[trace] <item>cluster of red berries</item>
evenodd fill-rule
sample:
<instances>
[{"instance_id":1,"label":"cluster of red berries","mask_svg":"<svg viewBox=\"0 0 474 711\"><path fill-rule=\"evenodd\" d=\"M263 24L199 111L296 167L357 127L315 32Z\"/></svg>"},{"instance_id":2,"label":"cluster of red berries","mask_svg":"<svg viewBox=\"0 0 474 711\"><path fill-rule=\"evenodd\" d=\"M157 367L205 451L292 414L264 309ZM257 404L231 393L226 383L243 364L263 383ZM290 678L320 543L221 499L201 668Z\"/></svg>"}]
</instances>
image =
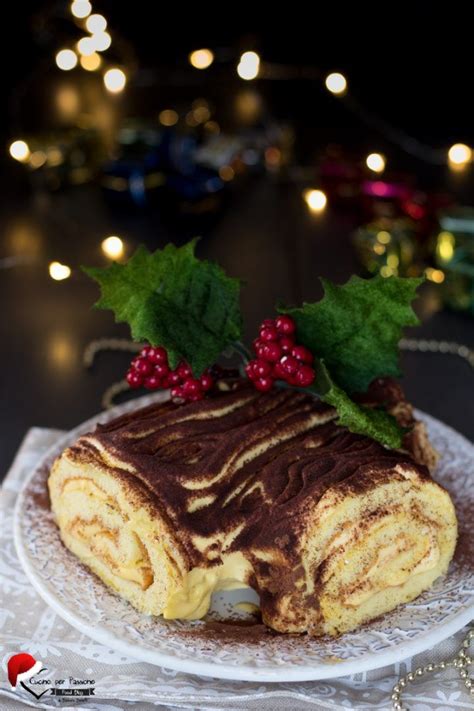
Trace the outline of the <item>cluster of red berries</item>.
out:
<instances>
[{"instance_id":1,"label":"cluster of red berries","mask_svg":"<svg viewBox=\"0 0 474 711\"><path fill-rule=\"evenodd\" d=\"M276 380L282 380L291 385L302 387L309 387L315 379L315 371L313 367L314 357L306 346L295 344L295 336L296 326L293 319L285 314L274 319L265 319L260 328L259 336L253 343L257 358L249 362L246 367L246 373L257 389L263 392L270 390Z\"/></svg>"},{"instance_id":2,"label":"cluster of red berries","mask_svg":"<svg viewBox=\"0 0 474 711\"><path fill-rule=\"evenodd\" d=\"M191 367L184 360L173 370L169 367L167 350L162 347L145 346L137 357L133 358L126 376L126 380L131 388L144 387L151 390L171 388L171 397L187 401L194 401L202 399L205 393L213 387L214 379L207 370L198 378L194 378Z\"/></svg>"}]
</instances>

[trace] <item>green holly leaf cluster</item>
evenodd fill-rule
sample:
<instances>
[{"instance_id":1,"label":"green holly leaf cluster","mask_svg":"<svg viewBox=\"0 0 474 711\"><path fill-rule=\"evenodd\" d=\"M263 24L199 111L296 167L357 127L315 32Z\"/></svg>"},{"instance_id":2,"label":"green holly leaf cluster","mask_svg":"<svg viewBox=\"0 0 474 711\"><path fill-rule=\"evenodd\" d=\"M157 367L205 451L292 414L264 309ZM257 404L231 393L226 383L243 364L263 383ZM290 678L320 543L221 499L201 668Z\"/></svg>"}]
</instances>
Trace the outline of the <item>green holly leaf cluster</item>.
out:
<instances>
[{"instance_id":1,"label":"green holly leaf cluster","mask_svg":"<svg viewBox=\"0 0 474 711\"><path fill-rule=\"evenodd\" d=\"M404 327L417 325L419 321L411 305L422 279L394 277L384 278L379 275L367 280L354 276L344 285L339 286L323 279L324 297L317 303L304 303L302 307L281 309L281 313L292 315L297 327L298 341L304 344L316 355L324 360L335 381L348 392L364 392L374 379L381 376L396 376L400 374L398 345Z\"/></svg>"},{"instance_id":2,"label":"green holly leaf cluster","mask_svg":"<svg viewBox=\"0 0 474 711\"><path fill-rule=\"evenodd\" d=\"M374 438L390 448L401 447L403 433L392 416L383 410L365 407L356 403L350 394L364 391L376 377L399 375L398 345L404 327L416 325L418 321L411 305L422 279L377 276L368 280L353 276L347 283L339 286L323 279L324 296L319 302L305 303L300 307L279 307L279 311L291 316L296 322L298 343L305 345L315 356L316 380L311 390L337 410L340 423L350 430ZM217 264L196 258L194 240L179 248L171 244L152 253L140 246L126 264L115 263L105 268L84 268L85 272L99 283L102 292L96 307L113 310L117 322L128 322L133 339L166 347L171 368L186 359L197 377L227 349L241 339L240 281L227 276Z\"/></svg>"},{"instance_id":3,"label":"green holly leaf cluster","mask_svg":"<svg viewBox=\"0 0 474 711\"><path fill-rule=\"evenodd\" d=\"M400 375L398 345L404 327L419 324L411 305L422 279L377 276L366 281L354 275L346 284L339 286L323 279L324 297L317 303L304 303L302 307L280 308L279 312L288 314L295 320L299 342L309 348L319 361L316 365L318 376L314 388L322 399L335 407L339 415L339 422L351 430L371 437L390 447L400 447L403 433L392 416L383 411L362 407L351 399L350 393L363 392L376 377Z\"/></svg>"},{"instance_id":4,"label":"green holly leaf cluster","mask_svg":"<svg viewBox=\"0 0 474 711\"><path fill-rule=\"evenodd\" d=\"M128 322L134 340L162 346L167 349L170 366L174 369L180 360L187 360L197 378L209 365L214 363L223 350L241 337L240 281L227 276L221 268L214 263L196 258L195 253L196 239L181 247L169 244L163 249L151 253L143 246L139 247L126 264L115 263L105 268L84 268L85 272L99 283L102 295L95 307L113 310L117 322Z\"/></svg>"}]
</instances>

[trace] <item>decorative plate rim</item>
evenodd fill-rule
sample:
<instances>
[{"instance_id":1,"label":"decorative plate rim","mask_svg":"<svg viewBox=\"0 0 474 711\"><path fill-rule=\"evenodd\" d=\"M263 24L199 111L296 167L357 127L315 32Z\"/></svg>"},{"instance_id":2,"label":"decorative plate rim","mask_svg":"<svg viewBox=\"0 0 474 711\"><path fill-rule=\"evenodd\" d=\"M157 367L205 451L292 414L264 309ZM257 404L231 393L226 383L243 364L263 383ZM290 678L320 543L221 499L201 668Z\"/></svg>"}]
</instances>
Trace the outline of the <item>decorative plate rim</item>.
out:
<instances>
[{"instance_id":1,"label":"decorative plate rim","mask_svg":"<svg viewBox=\"0 0 474 711\"><path fill-rule=\"evenodd\" d=\"M14 542L20 562L29 580L42 599L64 620L84 634L96 641L138 660L175 670L203 676L233 680L273 682L310 681L334 678L369 671L395 663L424 651L454 634L474 618L474 589L469 603L460 603L460 609L444 622L384 651L370 651L362 657L331 662L278 666L239 666L227 663L214 663L193 658L184 658L154 649L149 649L121 638L101 626L92 626L59 599L51 586L43 581L27 548L22 531L22 515L28 490L39 469L50 459L55 456L82 433L88 431L105 415L109 419L125 412L166 398L165 394L153 394L133 399L97 414L64 434L41 456L24 483L18 495L14 512ZM417 409L417 417L440 427L450 436L458 438L464 446L473 447L468 439L449 426Z\"/></svg>"}]
</instances>

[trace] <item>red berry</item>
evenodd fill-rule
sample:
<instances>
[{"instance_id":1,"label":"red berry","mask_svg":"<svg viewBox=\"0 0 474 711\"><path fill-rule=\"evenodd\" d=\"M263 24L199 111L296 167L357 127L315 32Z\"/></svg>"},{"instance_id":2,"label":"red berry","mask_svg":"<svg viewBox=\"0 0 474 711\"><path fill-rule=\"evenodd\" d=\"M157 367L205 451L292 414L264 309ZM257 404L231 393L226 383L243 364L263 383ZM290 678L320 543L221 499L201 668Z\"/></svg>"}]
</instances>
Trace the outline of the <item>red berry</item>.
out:
<instances>
[{"instance_id":1,"label":"red berry","mask_svg":"<svg viewBox=\"0 0 474 711\"><path fill-rule=\"evenodd\" d=\"M261 350L261 358L265 360L273 363L278 361L282 355L282 351L280 346L275 342L267 342Z\"/></svg>"},{"instance_id":2,"label":"red berry","mask_svg":"<svg viewBox=\"0 0 474 711\"><path fill-rule=\"evenodd\" d=\"M128 383L131 388L138 388L142 385L143 379L141 375L135 371L133 370L129 370L126 375L126 379Z\"/></svg>"},{"instance_id":3,"label":"red berry","mask_svg":"<svg viewBox=\"0 0 474 711\"><path fill-rule=\"evenodd\" d=\"M300 363L291 355L285 355L280 359L281 368L286 375L291 375L295 374L300 367Z\"/></svg>"},{"instance_id":4,"label":"red berry","mask_svg":"<svg viewBox=\"0 0 474 711\"><path fill-rule=\"evenodd\" d=\"M144 383L145 388L153 390L162 387L162 381L160 377L154 374L145 378Z\"/></svg>"},{"instance_id":5,"label":"red berry","mask_svg":"<svg viewBox=\"0 0 474 711\"><path fill-rule=\"evenodd\" d=\"M183 391L181 387L173 387L171 390L171 397L174 398L178 398L182 399L183 397Z\"/></svg>"},{"instance_id":6,"label":"red berry","mask_svg":"<svg viewBox=\"0 0 474 711\"><path fill-rule=\"evenodd\" d=\"M166 375L162 378L161 383L161 388L165 389L169 388L171 384L170 382L169 375Z\"/></svg>"},{"instance_id":7,"label":"red berry","mask_svg":"<svg viewBox=\"0 0 474 711\"><path fill-rule=\"evenodd\" d=\"M272 377L263 377L262 378L258 378L254 383L255 387L260 391L265 392L269 391L272 387L274 382Z\"/></svg>"},{"instance_id":8,"label":"red berry","mask_svg":"<svg viewBox=\"0 0 474 711\"><path fill-rule=\"evenodd\" d=\"M200 377L200 383L203 391L207 391L211 389L213 385L213 379L209 374L205 373Z\"/></svg>"},{"instance_id":9,"label":"red berry","mask_svg":"<svg viewBox=\"0 0 474 711\"><path fill-rule=\"evenodd\" d=\"M182 381L181 377L177 371L171 371L167 377L168 377L171 386L177 385L180 385Z\"/></svg>"},{"instance_id":10,"label":"red berry","mask_svg":"<svg viewBox=\"0 0 474 711\"><path fill-rule=\"evenodd\" d=\"M261 359L257 359L259 360L254 361L254 366L253 371L257 377L265 377L270 375L272 368L269 362Z\"/></svg>"},{"instance_id":11,"label":"red berry","mask_svg":"<svg viewBox=\"0 0 474 711\"><path fill-rule=\"evenodd\" d=\"M291 338L286 336L282 336L278 341L283 353L287 353L291 351L291 350L294 346L294 340Z\"/></svg>"},{"instance_id":12,"label":"red berry","mask_svg":"<svg viewBox=\"0 0 474 711\"><path fill-rule=\"evenodd\" d=\"M152 346L148 345L145 345L140 352L140 355L146 358L147 358L149 354L152 349Z\"/></svg>"},{"instance_id":13,"label":"red berry","mask_svg":"<svg viewBox=\"0 0 474 711\"><path fill-rule=\"evenodd\" d=\"M278 332L274 326L263 326L260 331L260 339L266 342L271 341L276 341L278 337Z\"/></svg>"},{"instance_id":14,"label":"red berry","mask_svg":"<svg viewBox=\"0 0 474 711\"><path fill-rule=\"evenodd\" d=\"M170 373L169 368L167 364L158 364L154 366L154 372L157 376L161 378L166 376Z\"/></svg>"},{"instance_id":15,"label":"red berry","mask_svg":"<svg viewBox=\"0 0 474 711\"><path fill-rule=\"evenodd\" d=\"M275 324L277 329L280 334L289 335L293 334L295 332L296 328L295 324L293 320L290 316L284 315L280 315L276 320Z\"/></svg>"},{"instance_id":16,"label":"red berry","mask_svg":"<svg viewBox=\"0 0 474 711\"><path fill-rule=\"evenodd\" d=\"M178 366L176 370L176 372L180 375L182 379L186 379L190 377L192 377L192 370L190 366L185 362L181 362Z\"/></svg>"},{"instance_id":17,"label":"red berry","mask_svg":"<svg viewBox=\"0 0 474 711\"><path fill-rule=\"evenodd\" d=\"M314 359L314 358L310 350L304 346L300 345L295 345L291 351L291 355L300 361L307 364L312 364Z\"/></svg>"},{"instance_id":18,"label":"red berry","mask_svg":"<svg viewBox=\"0 0 474 711\"><path fill-rule=\"evenodd\" d=\"M296 373L295 376L296 384L302 387L307 387L312 384L315 378L315 373L314 369L307 365L302 365Z\"/></svg>"},{"instance_id":19,"label":"red berry","mask_svg":"<svg viewBox=\"0 0 474 711\"><path fill-rule=\"evenodd\" d=\"M154 347L150 349L148 354L148 358L150 362L156 365L167 365L168 361L166 349L162 347Z\"/></svg>"},{"instance_id":20,"label":"red berry","mask_svg":"<svg viewBox=\"0 0 474 711\"><path fill-rule=\"evenodd\" d=\"M150 375L153 371L153 366L145 357L139 357L137 361L134 366L135 371L140 374L144 376Z\"/></svg>"},{"instance_id":21,"label":"red berry","mask_svg":"<svg viewBox=\"0 0 474 711\"><path fill-rule=\"evenodd\" d=\"M247 375L250 380L252 380L256 379L257 375L255 371L255 367L257 362L257 360L252 360L245 366L245 370Z\"/></svg>"},{"instance_id":22,"label":"red berry","mask_svg":"<svg viewBox=\"0 0 474 711\"><path fill-rule=\"evenodd\" d=\"M261 324L259 336L253 343L257 358L248 363L246 370L248 377L253 381L256 388L264 392L271 388L275 380L285 380L288 384L303 387L311 385L315 377L315 370L311 367L315 359L309 349L302 345L295 344L296 324L292 317L287 315L281 315L274 319L265 319Z\"/></svg>"},{"instance_id":23,"label":"red berry","mask_svg":"<svg viewBox=\"0 0 474 711\"><path fill-rule=\"evenodd\" d=\"M281 364L280 362L276 362L274 366L272 372L272 376L274 379L281 380L285 380L287 376L287 373L282 369Z\"/></svg>"},{"instance_id":24,"label":"red berry","mask_svg":"<svg viewBox=\"0 0 474 711\"><path fill-rule=\"evenodd\" d=\"M192 397L199 394L202 394L202 390L200 381L193 378L189 378L183 383L182 388L183 393L185 397Z\"/></svg>"}]
</instances>

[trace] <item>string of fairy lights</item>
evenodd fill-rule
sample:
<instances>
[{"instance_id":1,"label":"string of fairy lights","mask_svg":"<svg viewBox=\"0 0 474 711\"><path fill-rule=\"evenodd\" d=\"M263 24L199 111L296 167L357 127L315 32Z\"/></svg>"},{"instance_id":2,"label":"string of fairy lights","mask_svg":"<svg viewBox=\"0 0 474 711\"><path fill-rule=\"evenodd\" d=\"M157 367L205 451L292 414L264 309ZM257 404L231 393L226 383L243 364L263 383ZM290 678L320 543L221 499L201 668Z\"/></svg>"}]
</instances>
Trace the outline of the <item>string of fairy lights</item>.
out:
<instances>
[{"instance_id":1,"label":"string of fairy lights","mask_svg":"<svg viewBox=\"0 0 474 711\"><path fill-rule=\"evenodd\" d=\"M432 163L447 164L453 172L463 172L474 160L473 148L463 143L454 143L446 152L426 147L363 109L358 111L356 99L351 96L347 77L339 71L324 74L314 67L298 68L264 62L256 51L245 51L234 59L234 69L241 80L248 82L259 80L287 80L297 78L318 81L337 99L344 99L349 110L355 111L382 132L385 128L386 138L420 158ZM87 72L101 72L105 90L112 95L122 93L126 87L128 77L124 68L111 64L106 54L113 42L106 17L94 12L90 0L73 0L69 7L71 17L84 34L72 45L57 49L54 59L57 68L64 73L80 67ZM190 52L188 56L189 65L195 70L206 71L216 62L229 63L229 52L223 56L209 48L201 47ZM8 147L10 155L16 161L36 167L38 151L34 152L23 138L15 138ZM325 211L329 200L326 193L317 186L303 190L303 198L310 212L316 215ZM120 259L125 253L125 244L119 236L112 235L102 240L101 247L104 255L111 259ZM194 105L186 120L189 125L205 122L209 129L219 126L211 118L207 105ZM381 176L387 168L388 158L380 152L370 152L365 158L366 168L373 174ZM55 261L48 266L50 278L60 281L69 278L72 272L70 267ZM174 109L169 108L161 111L158 117L160 123L167 127L175 126L180 116ZM203 113L198 118L196 112Z\"/></svg>"},{"instance_id":2,"label":"string of fairy lights","mask_svg":"<svg viewBox=\"0 0 474 711\"><path fill-rule=\"evenodd\" d=\"M92 12L93 8L90 0L73 0L69 9L72 17L76 23L84 31L84 35L71 47L63 47L55 53L55 63L58 69L65 72L69 72L79 66L88 72L102 71L103 84L107 92L111 94L119 94L125 89L127 81L127 75L123 68L110 64L103 54L112 46L112 35L107 31L108 25L107 20L103 15ZM11 142L8 149L11 157L21 163L30 164L34 169L38 157L32 152L28 143L23 139L18 138Z\"/></svg>"},{"instance_id":3,"label":"string of fairy lights","mask_svg":"<svg viewBox=\"0 0 474 711\"><path fill-rule=\"evenodd\" d=\"M340 72L332 72L322 77L319 71L312 68L296 69L283 65L275 65L263 62L258 54L253 51L247 51L240 55L236 68L237 73L240 78L247 81L258 79L277 79L286 80L294 78L324 79L324 85L329 92L336 97L341 98L347 97L349 93L348 79ZM433 163L442 163L447 160L449 167L454 171L462 171L473 161L474 155L471 147L463 143L456 143L449 147L446 153L434 149L416 150L415 155ZM202 70L209 69L216 59L212 49L202 48L193 51L188 55L189 62L195 69ZM399 143L404 150L408 150L408 144L412 147L418 143L415 139L408 137L401 138L402 132L389 126L386 122L379 120L372 122L385 127L390 139ZM387 164L387 159L382 153L372 152L367 155L365 162L368 168L375 173L383 173ZM312 200L317 209L321 209L321 201ZM353 103L349 108L355 108Z\"/></svg>"},{"instance_id":4,"label":"string of fairy lights","mask_svg":"<svg viewBox=\"0 0 474 711\"><path fill-rule=\"evenodd\" d=\"M112 45L112 37L107 30L108 24L106 19L103 15L92 12L92 3L88 0L73 0L70 6L70 11L76 22L81 24L86 34L72 47L63 48L57 51L55 61L58 68L63 71L70 71L80 65L85 71L97 71L104 67L103 80L106 90L113 94L118 94L126 88L127 76L123 68L106 65L102 56ZM258 79L286 79L298 76L312 79L319 78L320 74L318 70L311 69L294 73L291 68L262 62L258 53L254 51L245 51L240 56L236 65L236 73L243 81L252 81ZM449 147L444 159L452 170L457 172L465 170L474 158L473 148L463 143L456 143ZM349 92L348 79L340 72L331 72L324 77L324 85L331 94L339 98L347 97ZM210 48L199 48L189 53L188 58L190 65L194 68L201 71L209 69L217 59L215 54ZM8 146L11 157L20 162L26 163L30 160L31 154L27 142L22 139L16 139ZM366 156L365 163L370 171L380 174L385 171L387 164L386 156L378 152L371 152ZM162 111L162 125L173 125L177 120L176 111ZM324 209L323 201L313 198L307 202L310 209L319 210ZM443 153L432 149L431 154L443 156ZM394 135L401 132L393 130L390 138L395 141ZM415 138L404 143L416 144ZM439 162L443 159L438 157L431 162Z\"/></svg>"},{"instance_id":5,"label":"string of fairy lights","mask_svg":"<svg viewBox=\"0 0 474 711\"><path fill-rule=\"evenodd\" d=\"M127 82L127 76L123 68L112 65L105 59L104 54L112 45L112 36L107 30L108 26L107 19L102 15L94 12L90 0L73 0L69 8L72 17L85 33L72 47L64 47L58 50L55 55L55 63L58 69L65 72L69 72L79 66L87 72L103 71L102 77L105 89L111 94L119 94L124 90ZM36 152L31 151L27 142L23 139L16 139L9 144L9 152L12 158L19 162L36 167ZM116 235L112 235L105 238L101 243L101 250L108 259L119 259L123 256L125 249L124 241ZM51 261L48 266L49 276L56 281L62 281L68 279L72 274L71 267L58 261Z\"/></svg>"},{"instance_id":6,"label":"string of fairy lights","mask_svg":"<svg viewBox=\"0 0 474 711\"><path fill-rule=\"evenodd\" d=\"M58 51L55 58L58 68L64 71L69 71L73 69L79 64L87 71L95 71L100 69L104 63L102 53L109 49L112 43L112 38L107 29L108 24L106 19L102 14L92 13L92 6L89 0L73 0L69 10L75 19L83 24L83 28L87 34L79 40L74 48L64 48ZM125 72L120 67L108 66L103 73L103 80L105 88L111 93L119 93L124 90L127 79Z\"/></svg>"}]
</instances>

